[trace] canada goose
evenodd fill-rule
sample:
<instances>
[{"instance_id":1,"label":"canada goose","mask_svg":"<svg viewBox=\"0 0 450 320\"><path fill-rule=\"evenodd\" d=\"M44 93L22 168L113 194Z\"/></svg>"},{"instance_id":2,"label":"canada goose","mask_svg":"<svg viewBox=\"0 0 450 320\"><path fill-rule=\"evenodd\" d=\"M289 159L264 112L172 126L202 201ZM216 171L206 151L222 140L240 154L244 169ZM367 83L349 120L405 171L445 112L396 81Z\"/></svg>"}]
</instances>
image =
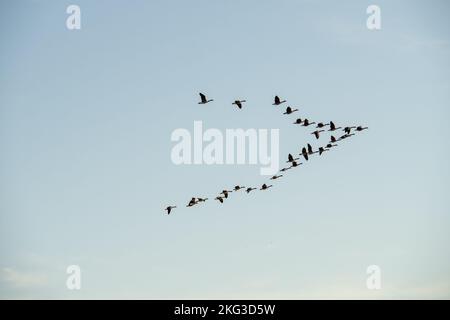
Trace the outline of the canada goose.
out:
<instances>
[{"instance_id":1,"label":"canada goose","mask_svg":"<svg viewBox=\"0 0 450 320\"><path fill-rule=\"evenodd\" d=\"M321 122L317 124L316 128L322 128L329 125L328 123L326 124L325 124Z\"/></svg>"},{"instance_id":2,"label":"canada goose","mask_svg":"<svg viewBox=\"0 0 450 320\"><path fill-rule=\"evenodd\" d=\"M332 134L330 138L330 143L336 143L337 141L337 140Z\"/></svg>"},{"instance_id":3,"label":"canada goose","mask_svg":"<svg viewBox=\"0 0 450 320\"><path fill-rule=\"evenodd\" d=\"M271 187L273 186L271 185L267 186L266 184L263 184L260 189L261 190L266 190L270 188Z\"/></svg>"},{"instance_id":4,"label":"canada goose","mask_svg":"<svg viewBox=\"0 0 450 320\"><path fill-rule=\"evenodd\" d=\"M209 99L209 101L203 93L199 93L201 100L202 101L197 104L205 104L209 102L213 101L213 99Z\"/></svg>"},{"instance_id":5,"label":"canada goose","mask_svg":"<svg viewBox=\"0 0 450 320\"><path fill-rule=\"evenodd\" d=\"M342 130L347 134L350 134L351 133L351 129L357 128L354 126L349 126L351 127L346 127Z\"/></svg>"},{"instance_id":6,"label":"canada goose","mask_svg":"<svg viewBox=\"0 0 450 320\"><path fill-rule=\"evenodd\" d=\"M292 168L290 167L285 167L287 168L283 168L279 171L281 172L284 172Z\"/></svg>"},{"instance_id":7,"label":"canada goose","mask_svg":"<svg viewBox=\"0 0 450 320\"><path fill-rule=\"evenodd\" d=\"M354 135L354 133L350 134L345 134L339 137L339 141L343 140L349 137Z\"/></svg>"},{"instance_id":8,"label":"canada goose","mask_svg":"<svg viewBox=\"0 0 450 320\"><path fill-rule=\"evenodd\" d=\"M289 168L293 168L298 166L303 163L298 163L295 161L293 161L291 167Z\"/></svg>"},{"instance_id":9,"label":"canada goose","mask_svg":"<svg viewBox=\"0 0 450 320\"><path fill-rule=\"evenodd\" d=\"M219 194L223 194L225 198L228 198L228 193L234 192L231 190L224 190Z\"/></svg>"},{"instance_id":10,"label":"canada goose","mask_svg":"<svg viewBox=\"0 0 450 320\"><path fill-rule=\"evenodd\" d=\"M303 126L307 127L308 126L312 124L315 124L315 122L309 122L309 120L308 119L304 119L303 124Z\"/></svg>"},{"instance_id":11,"label":"canada goose","mask_svg":"<svg viewBox=\"0 0 450 320\"><path fill-rule=\"evenodd\" d=\"M312 147L308 142L307 147L307 151L309 155L311 155L316 153L319 151L313 151L313 148Z\"/></svg>"},{"instance_id":12,"label":"canada goose","mask_svg":"<svg viewBox=\"0 0 450 320\"><path fill-rule=\"evenodd\" d=\"M258 188L254 188L250 187L246 189L246 192L249 193L253 190L256 190Z\"/></svg>"},{"instance_id":13,"label":"canada goose","mask_svg":"<svg viewBox=\"0 0 450 320\"><path fill-rule=\"evenodd\" d=\"M198 203L198 202L194 196L193 199L192 197L187 206L188 207L189 207L193 206Z\"/></svg>"},{"instance_id":14,"label":"canada goose","mask_svg":"<svg viewBox=\"0 0 450 320\"><path fill-rule=\"evenodd\" d=\"M338 144L334 144L328 143L326 146L327 149L329 149L333 147L336 147L337 145Z\"/></svg>"},{"instance_id":15,"label":"canada goose","mask_svg":"<svg viewBox=\"0 0 450 320\"><path fill-rule=\"evenodd\" d=\"M236 100L231 104L236 105L240 110L242 107L242 103L246 102L246 100Z\"/></svg>"},{"instance_id":16,"label":"canada goose","mask_svg":"<svg viewBox=\"0 0 450 320\"><path fill-rule=\"evenodd\" d=\"M219 196L218 196L214 199L217 200L221 203L223 203L223 197Z\"/></svg>"},{"instance_id":17,"label":"canada goose","mask_svg":"<svg viewBox=\"0 0 450 320\"><path fill-rule=\"evenodd\" d=\"M177 208L176 206L169 206L164 210L166 210L168 215L170 214L172 209Z\"/></svg>"},{"instance_id":18,"label":"canada goose","mask_svg":"<svg viewBox=\"0 0 450 320\"><path fill-rule=\"evenodd\" d=\"M319 155L322 155L323 152L328 151L328 149L324 149L323 147L319 147Z\"/></svg>"},{"instance_id":19,"label":"canada goose","mask_svg":"<svg viewBox=\"0 0 450 320\"><path fill-rule=\"evenodd\" d=\"M204 202L209 199L207 198L197 198L197 201L200 202Z\"/></svg>"},{"instance_id":20,"label":"canada goose","mask_svg":"<svg viewBox=\"0 0 450 320\"><path fill-rule=\"evenodd\" d=\"M301 118L300 118L296 119L296 121L292 124L301 124L302 122Z\"/></svg>"},{"instance_id":21,"label":"canada goose","mask_svg":"<svg viewBox=\"0 0 450 320\"><path fill-rule=\"evenodd\" d=\"M330 121L330 129L327 131L334 131L341 128L342 127L336 127L334 123L332 122L334 121Z\"/></svg>"},{"instance_id":22,"label":"canada goose","mask_svg":"<svg viewBox=\"0 0 450 320\"><path fill-rule=\"evenodd\" d=\"M279 105L286 102L286 100L282 100L282 102L279 97L280 96L275 96L273 105Z\"/></svg>"},{"instance_id":23,"label":"canada goose","mask_svg":"<svg viewBox=\"0 0 450 320\"><path fill-rule=\"evenodd\" d=\"M238 185L234 187L234 191L240 191L238 190L243 189L246 187L244 186L240 186Z\"/></svg>"},{"instance_id":24,"label":"canada goose","mask_svg":"<svg viewBox=\"0 0 450 320\"><path fill-rule=\"evenodd\" d=\"M305 147L304 148L303 146L301 155L303 155L303 156L307 162L308 160L308 153Z\"/></svg>"},{"instance_id":25,"label":"canada goose","mask_svg":"<svg viewBox=\"0 0 450 320\"><path fill-rule=\"evenodd\" d=\"M288 115L293 113L294 112L298 111L298 109L292 109L292 108L288 106L286 109L286 111L282 114L286 114Z\"/></svg>"},{"instance_id":26,"label":"canada goose","mask_svg":"<svg viewBox=\"0 0 450 320\"><path fill-rule=\"evenodd\" d=\"M317 140L318 139L319 139L320 132L324 132L324 130L317 130L313 132L310 134L314 134Z\"/></svg>"},{"instance_id":27,"label":"canada goose","mask_svg":"<svg viewBox=\"0 0 450 320\"><path fill-rule=\"evenodd\" d=\"M366 127L358 126L356 129L356 131L362 131L366 129L368 129L368 127Z\"/></svg>"},{"instance_id":28,"label":"canada goose","mask_svg":"<svg viewBox=\"0 0 450 320\"><path fill-rule=\"evenodd\" d=\"M289 153L288 157L288 161L286 161L287 163L292 162L299 159L300 158L294 158L291 153L290 155Z\"/></svg>"},{"instance_id":29,"label":"canada goose","mask_svg":"<svg viewBox=\"0 0 450 320\"><path fill-rule=\"evenodd\" d=\"M271 177L270 180L275 180L279 178L283 177L283 175L275 175Z\"/></svg>"}]
</instances>

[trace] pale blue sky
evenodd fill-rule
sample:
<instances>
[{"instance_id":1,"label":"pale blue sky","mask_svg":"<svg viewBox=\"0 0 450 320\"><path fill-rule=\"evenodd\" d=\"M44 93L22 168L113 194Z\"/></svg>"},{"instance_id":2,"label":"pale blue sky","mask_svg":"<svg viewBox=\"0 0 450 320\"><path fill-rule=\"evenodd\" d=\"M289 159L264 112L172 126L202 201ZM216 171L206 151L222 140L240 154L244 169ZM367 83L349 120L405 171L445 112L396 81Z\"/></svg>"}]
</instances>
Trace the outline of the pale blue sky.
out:
<instances>
[{"instance_id":1,"label":"pale blue sky","mask_svg":"<svg viewBox=\"0 0 450 320\"><path fill-rule=\"evenodd\" d=\"M449 155L450 49L449 2L443 1L210 1L8 1L0 3L0 298L192 298L450 298L449 215ZM276 93L302 109L300 115L317 121L368 125L370 129L280 180L269 193L235 194L223 205L213 202L194 208L183 208L192 195L209 195L238 184L262 184L258 166L176 166L170 161L171 133L175 128L193 128L193 120L202 120L205 128L280 128L281 155L296 151L313 139L308 130L291 125L296 116L287 117L270 104ZM76 292L65 289L65 268L77 263L82 269L82 289ZM378 264L382 271L382 290L375 292L365 289L367 265ZM370 32L366 27L366 7L375 3L381 7L382 30ZM66 7L72 3L81 6L82 30L66 30ZM205 107L197 104L199 90L216 99ZM249 100L243 111L234 109L230 103L239 96ZM169 216L163 214L163 206L174 203L182 207Z\"/></svg>"}]
</instances>

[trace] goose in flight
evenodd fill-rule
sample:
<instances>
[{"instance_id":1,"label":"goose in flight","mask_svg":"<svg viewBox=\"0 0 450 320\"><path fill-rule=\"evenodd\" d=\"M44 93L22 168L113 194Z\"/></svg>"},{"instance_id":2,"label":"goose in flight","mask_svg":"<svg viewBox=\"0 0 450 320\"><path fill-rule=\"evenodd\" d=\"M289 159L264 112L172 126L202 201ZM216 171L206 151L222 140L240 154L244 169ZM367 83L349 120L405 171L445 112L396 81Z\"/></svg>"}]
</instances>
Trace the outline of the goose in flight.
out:
<instances>
[{"instance_id":1,"label":"goose in flight","mask_svg":"<svg viewBox=\"0 0 450 320\"><path fill-rule=\"evenodd\" d=\"M318 138L319 140L320 132L324 132L324 130L316 130L310 134L314 134L317 140Z\"/></svg>"},{"instance_id":2,"label":"goose in flight","mask_svg":"<svg viewBox=\"0 0 450 320\"><path fill-rule=\"evenodd\" d=\"M281 172L284 172L292 168L290 167L285 167L287 168L283 168L279 171Z\"/></svg>"},{"instance_id":3,"label":"goose in flight","mask_svg":"<svg viewBox=\"0 0 450 320\"><path fill-rule=\"evenodd\" d=\"M316 153L319 151L313 151L313 150L312 146L308 143L307 145L307 149L308 155L311 155Z\"/></svg>"},{"instance_id":4,"label":"goose in flight","mask_svg":"<svg viewBox=\"0 0 450 320\"><path fill-rule=\"evenodd\" d=\"M354 133L350 133L352 134L345 134L341 136L340 136L338 140L340 141L345 139L349 137L354 135Z\"/></svg>"},{"instance_id":5,"label":"goose in flight","mask_svg":"<svg viewBox=\"0 0 450 320\"><path fill-rule=\"evenodd\" d=\"M303 155L303 156L307 162L308 160L308 153L305 147L304 148L303 146L301 155Z\"/></svg>"},{"instance_id":6,"label":"goose in flight","mask_svg":"<svg viewBox=\"0 0 450 320\"><path fill-rule=\"evenodd\" d=\"M177 208L176 206L169 206L164 209L166 210L168 215L170 214L172 209Z\"/></svg>"},{"instance_id":7,"label":"goose in flight","mask_svg":"<svg viewBox=\"0 0 450 320\"><path fill-rule=\"evenodd\" d=\"M328 151L328 149L324 149L323 147L319 147L319 155L322 155L323 152Z\"/></svg>"},{"instance_id":8,"label":"goose in flight","mask_svg":"<svg viewBox=\"0 0 450 320\"><path fill-rule=\"evenodd\" d=\"M271 187L273 186L271 185L267 186L266 184L263 184L260 189L261 190L266 190L270 188Z\"/></svg>"},{"instance_id":9,"label":"goose in flight","mask_svg":"<svg viewBox=\"0 0 450 320\"><path fill-rule=\"evenodd\" d=\"M316 128L322 128L329 125L328 123L326 124L325 124L321 122L317 124Z\"/></svg>"},{"instance_id":10,"label":"goose in flight","mask_svg":"<svg viewBox=\"0 0 450 320\"><path fill-rule=\"evenodd\" d=\"M291 153L290 155L289 153L288 157L288 161L286 161L287 163L292 162L299 159L300 158L294 158Z\"/></svg>"},{"instance_id":11,"label":"goose in flight","mask_svg":"<svg viewBox=\"0 0 450 320\"><path fill-rule=\"evenodd\" d=\"M194 196L193 199L192 197L187 206L187 207L191 207L198 203L198 202Z\"/></svg>"},{"instance_id":12,"label":"goose in flight","mask_svg":"<svg viewBox=\"0 0 450 320\"><path fill-rule=\"evenodd\" d=\"M347 134L350 134L351 133L351 129L357 128L354 126L349 126L351 127L346 127L342 130Z\"/></svg>"},{"instance_id":13,"label":"goose in flight","mask_svg":"<svg viewBox=\"0 0 450 320\"><path fill-rule=\"evenodd\" d=\"M223 197L219 196L218 196L214 199L217 200L221 203L223 203Z\"/></svg>"},{"instance_id":14,"label":"goose in flight","mask_svg":"<svg viewBox=\"0 0 450 320\"><path fill-rule=\"evenodd\" d=\"M336 147L337 145L338 144L334 144L328 143L326 146L327 149L329 149L333 147Z\"/></svg>"},{"instance_id":15,"label":"goose in flight","mask_svg":"<svg viewBox=\"0 0 450 320\"><path fill-rule=\"evenodd\" d=\"M298 163L295 161L293 161L291 167L289 168L294 168L300 165L301 164L303 163Z\"/></svg>"},{"instance_id":16,"label":"goose in flight","mask_svg":"<svg viewBox=\"0 0 450 320\"><path fill-rule=\"evenodd\" d=\"M362 131L366 129L368 129L368 127L366 127L358 126L356 129L356 131Z\"/></svg>"},{"instance_id":17,"label":"goose in flight","mask_svg":"<svg viewBox=\"0 0 450 320\"><path fill-rule=\"evenodd\" d=\"M245 187L246 186L242 186L236 185L238 186L235 186L233 191L239 191L240 189L244 189Z\"/></svg>"},{"instance_id":18,"label":"goose in flight","mask_svg":"<svg viewBox=\"0 0 450 320\"><path fill-rule=\"evenodd\" d=\"M253 190L256 190L257 188L248 187L246 190L247 193L249 193Z\"/></svg>"},{"instance_id":19,"label":"goose in flight","mask_svg":"<svg viewBox=\"0 0 450 320\"><path fill-rule=\"evenodd\" d=\"M332 134L330 138L330 143L336 143L337 141L337 140Z\"/></svg>"},{"instance_id":20,"label":"goose in flight","mask_svg":"<svg viewBox=\"0 0 450 320\"><path fill-rule=\"evenodd\" d=\"M283 175L275 175L271 177L270 180L275 180L279 178L283 177Z\"/></svg>"},{"instance_id":21,"label":"goose in flight","mask_svg":"<svg viewBox=\"0 0 450 320\"><path fill-rule=\"evenodd\" d=\"M302 120L303 119L300 118L296 119L296 121L292 124L302 124Z\"/></svg>"},{"instance_id":22,"label":"goose in flight","mask_svg":"<svg viewBox=\"0 0 450 320\"><path fill-rule=\"evenodd\" d=\"M228 198L228 193L234 192L231 190L224 190L219 194L223 194L225 198Z\"/></svg>"},{"instance_id":23,"label":"goose in flight","mask_svg":"<svg viewBox=\"0 0 450 320\"><path fill-rule=\"evenodd\" d=\"M286 114L288 115L293 113L294 112L298 111L298 109L292 109L289 105L286 109L286 111L282 114Z\"/></svg>"},{"instance_id":24,"label":"goose in flight","mask_svg":"<svg viewBox=\"0 0 450 320\"><path fill-rule=\"evenodd\" d=\"M280 96L275 96L273 105L279 105L286 102L286 100L282 100L278 97Z\"/></svg>"},{"instance_id":25,"label":"goose in flight","mask_svg":"<svg viewBox=\"0 0 450 320\"><path fill-rule=\"evenodd\" d=\"M197 198L197 202L204 202L209 199L207 198Z\"/></svg>"},{"instance_id":26,"label":"goose in flight","mask_svg":"<svg viewBox=\"0 0 450 320\"><path fill-rule=\"evenodd\" d=\"M242 103L246 102L246 100L236 100L231 104L235 105L240 109L242 109Z\"/></svg>"},{"instance_id":27,"label":"goose in flight","mask_svg":"<svg viewBox=\"0 0 450 320\"><path fill-rule=\"evenodd\" d=\"M309 122L309 120L308 119L304 119L303 124L303 126L307 127L308 126L312 124L315 124L315 122Z\"/></svg>"},{"instance_id":28,"label":"goose in flight","mask_svg":"<svg viewBox=\"0 0 450 320\"><path fill-rule=\"evenodd\" d=\"M199 93L201 100L202 101L197 104L205 104L209 102L213 101L213 99L209 99L209 101L203 93Z\"/></svg>"},{"instance_id":29,"label":"goose in flight","mask_svg":"<svg viewBox=\"0 0 450 320\"><path fill-rule=\"evenodd\" d=\"M327 131L334 131L341 128L342 127L336 127L334 123L332 122L334 121L330 121L330 129Z\"/></svg>"}]
</instances>

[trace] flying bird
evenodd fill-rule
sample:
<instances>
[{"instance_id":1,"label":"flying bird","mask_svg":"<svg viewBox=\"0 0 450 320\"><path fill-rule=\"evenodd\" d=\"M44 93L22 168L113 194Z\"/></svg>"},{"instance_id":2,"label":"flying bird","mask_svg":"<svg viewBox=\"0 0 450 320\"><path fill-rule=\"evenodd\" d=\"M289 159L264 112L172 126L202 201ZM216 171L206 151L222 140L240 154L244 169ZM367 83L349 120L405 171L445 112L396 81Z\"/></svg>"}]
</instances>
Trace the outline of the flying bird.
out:
<instances>
[{"instance_id":1,"label":"flying bird","mask_svg":"<svg viewBox=\"0 0 450 320\"><path fill-rule=\"evenodd\" d=\"M330 143L336 143L337 141L337 140L332 134L330 138Z\"/></svg>"},{"instance_id":2,"label":"flying bird","mask_svg":"<svg viewBox=\"0 0 450 320\"><path fill-rule=\"evenodd\" d=\"M273 105L279 105L286 102L286 100L280 100L279 96L275 96Z\"/></svg>"},{"instance_id":3,"label":"flying bird","mask_svg":"<svg viewBox=\"0 0 450 320\"><path fill-rule=\"evenodd\" d=\"M308 153L305 147L304 148L303 146L301 155L303 155L303 156L307 162L308 160Z\"/></svg>"},{"instance_id":4,"label":"flying bird","mask_svg":"<svg viewBox=\"0 0 450 320\"><path fill-rule=\"evenodd\" d=\"M288 157L288 161L286 161L287 163L292 162L299 159L300 158L294 158L291 153L290 155L289 153Z\"/></svg>"},{"instance_id":5,"label":"flying bird","mask_svg":"<svg viewBox=\"0 0 450 320\"><path fill-rule=\"evenodd\" d=\"M260 190L266 190L270 188L271 187L273 186L271 185L267 186L266 184L263 184Z\"/></svg>"},{"instance_id":6,"label":"flying bird","mask_svg":"<svg viewBox=\"0 0 450 320\"><path fill-rule=\"evenodd\" d=\"M286 111L282 114L286 114L288 115L293 113L294 112L298 111L298 109L292 109L292 108L288 106L286 109Z\"/></svg>"},{"instance_id":7,"label":"flying bird","mask_svg":"<svg viewBox=\"0 0 450 320\"><path fill-rule=\"evenodd\" d=\"M291 167L289 168L293 168L296 167L301 164L303 163L298 163L295 161L293 161Z\"/></svg>"},{"instance_id":8,"label":"flying bird","mask_svg":"<svg viewBox=\"0 0 450 320\"><path fill-rule=\"evenodd\" d=\"M234 192L231 190L224 190L219 194L223 194L225 198L228 198L228 193Z\"/></svg>"},{"instance_id":9,"label":"flying bird","mask_svg":"<svg viewBox=\"0 0 450 320\"><path fill-rule=\"evenodd\" d=\"M350 134L351 133L351 129L357 128L354 126L350 126L352 127L346 127L342 130L347 134Z\"/></svg>"},{"instance_id":10,"label":"flying bird","mask_svg":"<svg viewBox=\"0 0 450 320\"><path fill-rule=\"evenodd\" d=\"M214 199L217 200L221 203L223 203L223 197L218 196Z\"/></svg>"},{"instance_id":11,"label":"flying bird","mask_svg":"<svg viewBox=\"0 0 450 320\"><path fill-rule=\"evenodd\" d=\"M302 122L301 118L300 118L296 119L296 121L292 124L301 124Z\"/></svg>"},{"instance_id":12,"label":"flying bird","mask_svg":"<svg viewBox=\"0 0 450 320\"><path fill-rule=\"evenodd\" d=\"M242 109L242 103L246 102L246 100L236 100L231 104L235 105L240 109Z\"/></svg>"},{"instance_id":13,"label":"flying bird","mask_svg":"<svg viewBox=\"0 0 450 320\"><path fill-rule=\"evenodd\" d=\"M270 180L275 180L279 178L283 177L283 175L275 175L271 177Z\"/></svg>"},{"instance_id":14,"label":"flying bird","mask_svg":"<svg viewBox=\"0 0 450 320\"><path fill-rule=\"evenodd\" d=\"M323 152L328 151L328 149L324 149L323 147L319 147L319 155L322 155Z\"/></svg>"},{"instance_id":15,"label":"flying bird","mask_svg":"<svg viewBox=\"0 0 450 320\"><path fill-rule=\"evenodd\" d=\"M327 149L329 149L333 147L336 147L337 145L338 144L334 144L328 143L326 146Z\"/></svg>"},{"instance_id":16,"label":"flying bird","mask_svg":"<svg viewBox=\"0 0 450 320\"><path fill-rule=\"evenodd\" d=\"M316 128L322 128L329 125L330 124L325 124L321 122L317 124Z\"/></svg>"},{"instance_id":17,"label":"flying bird","mask_svg":"<svg viewBox=\"0 0 450 320\"><path fill-rule=\"evenodd\" d=\"M207 198L197 198L197 202L204 202L209 199Z\"/></svg>"},{"instance_id":18,"label":"flying bird","mask_svg":"<svg viewBox=\"0 0 450 320\"><path fill-rule=\"evenodd\" d=\"M368 129L368 127L366 127L358 126L356 129L356 131L362 131L366 129Z\"/></svg>"},{"instance_id":19,"label":"flying bird","mask_svg":"<svg viewBox=\"0 0 450 320\"><path fill-rule=\"evenodd\" d=\"M332 122L334 121L330 121L330 129L327 131L334 131L341 128L342 127L336 127L334 123Z\"/></svg>"},{"instance_id":20,"label":"flying bird","mask_svg":"<svg viewBox=\"0 0 450 320\"><path fill-rule=\"evenodd\" d=\"M234 187L234 191L240 191L238 190L243 189L246 187L244 186L240 186L238 185Z\"/></svg>"},{"instance_id":21,"label":"flying bird","mask_svg":"<svg viewBox=\"0 0 450 320\"><path fill-rule=\"evenodd\" d=\"M307 127L308 126L312 124L315 124L315 122L309 122L309 120L308 119L304 119L303 124L303 126Z\"/></svg>"},{"instance_id":22,"label":"flying bird","mask_svg":"<svg viewBox=\"0 0 450 320\"><path fill-rule=\"evenodd\" d=\"M209 101L203 93L199 93L201 100L202 101L197 104L205 104L209 102L213 101L213 99L209 99Z\"/></svg>"},{"instance_id":23,"label":"flying bird","mask_svg":"<svg viewBox=\"0 0 450 320\"><path fill-rule=\"evenodd\" d=\"M292 168L290 167L285 167L287 168L283 168L279 171L281 172L284 172Z\"/></svg>"},{"instance_id":24,"label":"flying bird","mask_svg":"<svg viewBox=\"0 0 450 320\"><path fill-rule=\"evenodd\" d=\"M246 190L247 193L249 193L253 190L256 190L257 188L248 187Z\"/></svg>"},{"instance_id":25,"label":"flying bird","mask_svg":"<svg viewBox=\"0 0 450 320\"><path fill-rule=\"evenodd\" d=\"M313 151L313 150L312 146L308 143L307 146L308 155L311 155L318 152L319 151Z\"/></svg>"},{"instance_id":26,"label":"flying bird","mask_svg":"<svg viewBox=\"0 0 450 320\"><path fill-rule=\"evenodd\" d=\"M320 132L324 132L324 130L316 130L310 134L314 134L317 140L318 138L319 140Z\"/></svg>"},{"instance_id":27,"label":"flying bird","mask_svg":"<svg viewBox=\"0 0 450 320\"><path fill-rule=\"evenodd\" d=\"M170 214L172 209L177 208L176 206L169 206L164 209L166 210L168 215Z\"/></svg>"},{"instance_id":28,"label":"flying bird","mask_svg":"<svg viewBox=\"0 0 450 320\"><path fill-rule=\"evenodd\" d=\"M194 196L193 199L192 197L187 206L187 207L191 207L198 203L198 202Z\"/></svg>"}]
</instances>

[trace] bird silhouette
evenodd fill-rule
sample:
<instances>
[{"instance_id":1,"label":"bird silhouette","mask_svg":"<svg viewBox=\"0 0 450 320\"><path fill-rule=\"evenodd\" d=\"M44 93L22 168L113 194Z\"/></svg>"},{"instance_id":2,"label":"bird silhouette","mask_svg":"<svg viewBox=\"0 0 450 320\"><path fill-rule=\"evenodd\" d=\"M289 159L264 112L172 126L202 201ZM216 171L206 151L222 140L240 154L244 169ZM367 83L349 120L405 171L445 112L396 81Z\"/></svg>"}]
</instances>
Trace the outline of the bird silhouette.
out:
<instances>
[{"instance_id":1,"label":"bird silhouette","mask_svg":"<svg viewBox=\"0 0 450 320\"><path fill-rule=\"evenodd\" d=\"M260 189L261 190L266 190L270 188L271 187L273 186L271 185L267 186L266 184L263 184Z\"/></svg>"},{"instance_id":2,"label":"bird silhouette","mask_svg":"<svg viewBox=\"0 0 450 320\"><path fill-rule=\"evenodd\" d=\"M308 126L316 123L314 122L309 122L309 120L308 119L304 119L303 124L303 126L307 127Z\"/></svg>"},{"instance_id":3,"label":"bird silhouette","mask_svg":"<svg viewBox=\"0 0 450 320\"><path fill-rule=\"evenodd\" d=\"M307 149L308 155L311 155L318 152L319 151L313 151L313 150L312 146L308 143L307 145Z\"/></svg>"},{"instance_id":4,"label":"bird silhouette","mask_svg":"<svg viewBox=\"0 0 450 320\"><path fill-rule=\"evenodd\" d=\"M225 198L228 198L228 194L234 191L230 190L224 190L219 194L223 194Z\"/></svg>"},{"instance_id":5,"label":"bird silhouette","mask_svg":"<svg viewBox=\"0 0 450 320\"><path fill-rule=\"evenodd\" d=\"M170 214L172 209L177 208L176 206L169 206L164 209L166 210L168 215Z\"/></svg>"},{"instance_id":6,"label":"bird silhouette","mask_svg":"<svg viewBox=\"0 0 450 320\"><path fill-rule=\"evenodd\" d=\"M209 102L213 101L213 99L209 99L209 101L203 93L199 93L201 100L198 104L205 104Z\"/></svg>"},{"instance_id":7,"label":"bird silhouette","mask_svg":"<svg viewBox=\"0 0 450 320\"><path fill-rule=\"evenodd\" d=\"M286 168L282 168L280 171L280 172L284 172L292 168L290 167L284 167Z\"/></svg>"},{"instance_id":8,"label":"bird silhouette","mask_svg":"<svg viewBox=\"0 0 450 320\"><path fill-rule=\"evenodd\" d=\"M242 103L246 102L246 100L236 100L231 104L236 105L240 110L242 107Z\"/></svg>"},{"instance_id":9,"label":"bird silhouette","mask_svg":"<svg viewBox=\"0 0 450 320\"><path fill-rule=\"evenodd\" d=\"M326 146L327 149L329 149L333 147L336 147L337 145L338 144L334 144L328 143Z\"/></svg>"},{"instance_id":10,"label":"bird silhouette","mask_svg":"<svg viewBox=\"0 0 450 320\"><path fill-rule=\"evenodd\" d=\"M279 105L286 102L286 100L282 100L278 97L280 96L275 96L273 105Z\"/></svg>"},{"instance_id":11,"label":"bird silhouette","mask_svg":"<svg viewBox=\"0 0 450 320\"><path fill-rule=\"evenodd\" d=\"M257 188L248 187L246 190L247 193L249 193L253 190L256 190Z\"/></svg>"},{"instance_id":12,"label":"bird silhouette","mask_svg":"<svg viewBox=\"0 0 450 320\"><path fill-rule=\"evenodd\" d=\"M302 124L302 119L301 118L297 118L295 122L292 124Z\"/></svg>"},{"instance_id":13,"label":"bird silhouette","mask_svg":"<svg viewBox=\"0 0 450 320\"><path fill-rule=\"evenodd\" d=\"M368 127L366 127L358 126L356 129L356 131L362 131L368 129Z\"/></svg>"},{"instance_id":14,"label":"bird silhouette","mask_svg":"<svg viewBox=\"0 0 450 320\"><path fill-rule=\"evenodd\" d=\"M326 126L329 126L329 124L325 124L321 122L317 124L316 128L322 128Z\"/></svg>"},{"instance_id":15,"label":"bird silhouette","mask_svg":"<svg viewBox=\"0 0 450 320\"><path fill-rule=\"evenodd\" d=\"M187 207L191 207L197 204L198 202L194 196L193 199L192 197L187 206Z\"/></svg>"},{"instance_id":16,"label":"bird silhouette","mask_svg":"<svg viewBox=\"0 0 450 320\"><path fill-rule=\"evenodd\" d=\"M349 137L354 135L354 133L350 133L352 134L345 134L341 136L340 136L338 140L340 141L345 139Z\"/></svg>"},{"instance_id":17,"label":"bird silhouette","mask_svg":"<svg viewBox=\"0 0 450 320\"><path fill-rule=\"evenodd\" d=\"M205 201L209 199L207 198L197 198L197 202L207 202Z\"/></svg>"},{"instance_id":18,"label":"bird silhouette","mask_svg":"<svg viewBox=\"0 0 450 320\"><path fill-rule=\"evenodd\" d=\"M336 143L337 141L337 140L332 134L330 138L330 143Z\"/></svg>"},{"instance_id":19,"label":"bird silhouette","mask_svg":"<svg viewBox=\"0 0 450 320\"><path fill-rule=\"evenodd\" d=\"M357 128L354 126L347 126L349 127L345 127L343 130L346 134L350 134L351 133L351 129Z\"/></svg>"},{"instance_id":20,"label":"bird silhouette","mask_svg":"<svg viewBox=\"0 0 450 320\"><path fill-rule=\"evenodd\" d=\"M293 113L294 112L298 111L298 109L292 109L289 105L286 109L286 111L282 114L286 114L288 115Z\"/></svg>"},{"instance_id":21,"label":"bird silhouette","mask_svg":"<svg viewBox=\"0 0 450 320\"><path fill-rule=\"evenodd\" d=\"M289 168L294 168L300 165L301 164L303 163L298 163L295 161L293 161L291 167Z\"/></svg>"},{"instance_id":22,"label":"bird silhouette","mask_svg":"<svg viewBox=\"0 0 450 320\"><path fill-rule=\"evenodd\" d=\"M323 147L319 147L319 155L322 155L323 152L328 151L328 149L324 149Z\"/></svg>"},{"instance_id":23,"label":"bird silhouette","mask_svg":"<svg viewBox=\"0 0 450 320\"><path fill-rule=\"evenodd\" d=\"M319 140L320 132L324 132L324 130L316 130L310 134L314 134L317 140L318 138Z\"/></svg>"},{"instance_id":24,"label":"bird silhouette","mask_svg":"<svg viewBox=\"0 0 450 320\"><path fill-rule=\"evenodd\" d=\"M300 158L295 158L291 155L293 154L288 154L288 161L286 161L287 163L292 162L295 160L297 160Z\"/></svg>"},{"instance_id":25,"label":"bird silhouette","mask_svg":"<svg viewBox=\"0 0 450 320\"><path fill-rule=\"evenodd\" d=\"M214 199L217 200L221 203L223 203L223 199L224 201L223 197L219 196L218 196Z\"/></svg>"},{"instance_id":26,"label":"bird silhouette","mask_svg":"<svg viewBox=\"0 0 450 320\"><path fill-rule=\"evenodd\" d=\"M341 128L342 127L336 127L334 123L332 122L334 121L330 121L330 129L327 131L334 131Z\"/></svg>"},{"instance_id":27,"label":"bird silhouette","mask_svg":"<svg viewBox=\"0 0 450 320\"><path fill-rule=\"evenodd\" d=\"M242 186L236 185L233 190L235 191L239 191L240 189L244 189L245 187L246 186Z\"/></svg>"},{"instance_id":28,"label":"bird silhouette","mask_svg":"<svg viewBox=\"0 0 450 320\"><path fill-rule=\"evenodd\" d=\"M303 156L307 162L308 160L308 153L305 147L304 148L303 146L301 155L303 155Z\"/></svg>"},{"instance_id":29,"label":"bird silhouette","mask_svg":"<svg viewBox=\"0 0 450 320\"><path fill-rule=\"evenodd\" d=\"M270 180L275 180L280 178L284 176L282 175L275 175L271 177Z\"/></svg>"}]
</instances>

